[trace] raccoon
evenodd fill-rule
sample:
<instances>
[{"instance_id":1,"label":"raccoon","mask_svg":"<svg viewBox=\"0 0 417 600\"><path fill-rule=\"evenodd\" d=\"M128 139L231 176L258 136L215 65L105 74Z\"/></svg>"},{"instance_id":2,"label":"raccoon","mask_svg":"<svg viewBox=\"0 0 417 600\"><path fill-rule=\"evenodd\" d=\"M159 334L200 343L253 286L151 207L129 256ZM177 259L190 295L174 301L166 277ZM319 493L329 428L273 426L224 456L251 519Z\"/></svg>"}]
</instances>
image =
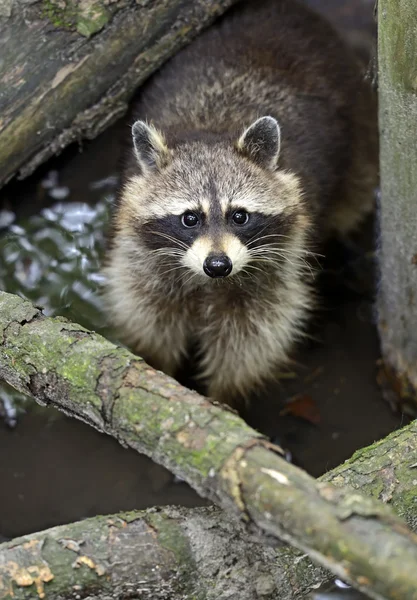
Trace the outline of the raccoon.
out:
<instances>
[{"instance_id":1,"label":"raccoon","mask_svg":"<svg viewBox=\"0 0 417 600\"><path fill-rule=\"evenodd\" d=\"M134 105L133 148L128 157L116 204L105 272L107 283L105 295L108 315L124 341L155 368L175 377L186 359L195 359L197 376L208 396L231 405L259 391L289 359L295 343L302 337L315 300L309 254L331 236L347 236L373 207L373 190L377 182L377 147L375 100L354 56L327 22L296 0L246 0L238 4L161 68L143 87Z\"/></svg>"}]
</instances>

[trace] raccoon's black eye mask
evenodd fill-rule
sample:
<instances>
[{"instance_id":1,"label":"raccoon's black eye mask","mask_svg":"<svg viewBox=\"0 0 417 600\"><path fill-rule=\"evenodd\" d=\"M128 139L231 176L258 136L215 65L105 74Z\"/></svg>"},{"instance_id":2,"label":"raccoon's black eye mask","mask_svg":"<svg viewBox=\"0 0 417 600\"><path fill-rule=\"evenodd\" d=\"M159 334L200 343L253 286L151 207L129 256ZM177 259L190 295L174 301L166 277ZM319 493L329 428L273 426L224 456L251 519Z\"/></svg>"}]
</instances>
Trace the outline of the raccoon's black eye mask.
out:
<instances>
[{"instance_id":1,"label":"raccoon's black eye mask","mask_svg":"<svg viewBox=\"0 0 417 600\"><path fill-rule=\"evenodd\" d=\"M147 248L154 250L161 248L184 248L184 246L190 247L198 236L201 234L201 227L204 223L204 216L193 212L189 211L180 216L176 215L167 215L157 219L153 219L140 226L137 231ZM186 214L189 222L193 221L193 225L185 225L182 221Z\"/></svg>"},{"instance_id":2,"label":"raccoon's black eye mask","mask_svg":"<svg viewBox=\"0 0 417 600\"><path fill-rule=\"evenodd\" d=\"M186 211L181 217L181 222L184 227L190 228L197 227L201 223L201 219L199 214L195 212L191 211ZM229 218L234 225L242 226L247 224L249 220L249 214L246 210L242 209L238 209L233 212Z\"/></svg>"},{"instance_id":3,"label":"raccoon's black eye mask","mask_svg":"<svg viewBox=\"0 0 417 600\"><path fill-rule=\"evenodd\" d=\"M228 219L232 221L233 227L233 232L239 239L244 244L252 248L267 244L277 243L282 244L288 236L294 221L294 216L281 214L275 215L268 215L258 212L253 212L249 213L242 210L237 210ZM239 221L243 221L244 215L246 219L241 225Z\"/></svg>"},{"instance_id":4,"label":"raccoon's black eye mask","mask_svg":"<svg viewBox=\"0 0 417 600\"><path fill-rule=\"evenodd\" d=\"M152 250L163 248L180 248L185 246L190 247L199 235L226 229L231 233L237 236L241 242L251 248L255 248L267 244L284 244L295 221L295 215L268 215L258 212L249 212L244 209L234 209L226 214L226 218L216 219L211 222L204 214L196 211L187 211L181 215L167 215L157 219L153 219L137 228L138 233L147 247Z\"/></svg>"}]
</instances>

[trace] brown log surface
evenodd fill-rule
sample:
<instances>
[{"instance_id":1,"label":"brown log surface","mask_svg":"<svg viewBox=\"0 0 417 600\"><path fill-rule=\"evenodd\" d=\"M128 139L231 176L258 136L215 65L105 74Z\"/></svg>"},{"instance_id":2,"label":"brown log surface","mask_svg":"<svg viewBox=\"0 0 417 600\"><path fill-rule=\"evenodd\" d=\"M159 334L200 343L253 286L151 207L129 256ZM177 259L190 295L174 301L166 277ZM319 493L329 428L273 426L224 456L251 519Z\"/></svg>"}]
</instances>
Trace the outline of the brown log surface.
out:
<instances>
[{"instance_id":1,"label":"brown log surface","mask_svg":"<svg viewBox=\"0 0 417 600\"><path fill-rule=\"evenodd\" d=\"M74 141L84 138L93 138L127 111L127 104L137 87L172 54L184 45L236 0L82 0L0 0L0 186L18 172L22 177L29 174L42 162Z\"/></svg>"},{"instance_id":2,"label":"brown log surface","mask_svg":"<svg viewBox=\"0 0 417 600\"><path fill-rule=\"evenodd\" d=\"M218 600L230 599L251 600L256 597L272 598L271 593L276 590L277 576L273 550L249 540L242 533L242 528L220 511L210 508L189 510L170 507L95 518L69 525L57 527L0 545L0 598L6 600L44 597L54 600L80 597L101 600L107 599L138 598L142 600L183 600L187 598Z\"/></svg>"},{"instance_id":3,"label":"brown log surface","mask_svg":"<svg viewBox=\"0 0 417 600\"><path fill-rule=\"evenodd\" d=\"M282 458L278 449L249 427L235 414L184 388L167 376L150 368L144 361L80 326L61 318L48 318L28 302L12 295L0 292L0 376L17 389L32 396L41 404L50 404L69 415L80 419L150 457L184 479L198 492L241 519L247 530L273 543L282 540L309 554L314 560L375 598L417 598L417 537L382 503L344 488L338 488L314 479ZM411 470L415 456L404 457Z\"/></svg>"}]
</instances>

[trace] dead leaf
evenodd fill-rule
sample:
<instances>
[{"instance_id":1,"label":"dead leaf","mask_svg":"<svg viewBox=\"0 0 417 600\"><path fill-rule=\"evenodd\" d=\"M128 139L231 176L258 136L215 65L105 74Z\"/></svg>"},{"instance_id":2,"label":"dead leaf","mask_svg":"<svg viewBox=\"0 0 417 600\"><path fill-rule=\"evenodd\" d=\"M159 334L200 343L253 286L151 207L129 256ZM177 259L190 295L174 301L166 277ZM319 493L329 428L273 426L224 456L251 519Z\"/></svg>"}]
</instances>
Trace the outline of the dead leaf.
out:
<instances>
[{"instance_id":1,"label":"dead leaf","mask_svg":"<svg viewBox=\"0 0 417 600\"><path fill-rule=\"evenodd\" d=\"M319 424L321 420L320 414L317 406L312 397L306 394L298 394L290 399L285 406L280 412L280 416L290 415L307 421L315 425Z\"/></svg>"}]
</instances>

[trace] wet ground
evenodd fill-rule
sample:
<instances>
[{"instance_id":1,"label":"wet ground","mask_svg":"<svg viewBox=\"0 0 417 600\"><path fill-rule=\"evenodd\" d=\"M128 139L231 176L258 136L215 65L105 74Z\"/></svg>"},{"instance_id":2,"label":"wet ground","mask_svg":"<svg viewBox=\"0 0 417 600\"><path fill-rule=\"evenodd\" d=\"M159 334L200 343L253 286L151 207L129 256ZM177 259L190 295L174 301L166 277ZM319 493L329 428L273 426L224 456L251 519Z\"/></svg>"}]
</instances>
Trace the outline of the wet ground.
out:
<instances>
[{"instance_id":1,"label":"wet ground","mask_svg":"<svg viewBox=\"0 0 417 600\"><path fill-rule=\"evenodd\" d=\"M404 424L404 417L385 404L375 380L379 348L373 313L373 228L370 222L358 242L361 248L360 254L348 254L339 247L329 248L329 256L321 274L322 308L311 331L314 339L299 350L293 370L248 410L245 416L251 425L270 436L279 436L281 443L290 450L296 463L316 476L342 462L358 448L371 443ZM70 148L60 157L50 162L28 180L11 184L0 192L0 288L23 295L46 308L47 314L61 314L108 335L100 306L99 291L100 285L99 266L104 246L104 232L114 192L120 147L118 141L120 132L129 132L123 121L83 148ZM8 414L10 427L4 418L0 423L0 535L7 538L95 515L171 503L192 506L204 503L187 485L175 481L167 471L132 451L123 449L116 441L50 409L43 409L6 388L1 388L0 393ZM331 0L310 0L310 4L324 8L362 55L368 54L373 28L372 13L373 1L363 0L335 3Z\"/></svg>"}]
</instances>

